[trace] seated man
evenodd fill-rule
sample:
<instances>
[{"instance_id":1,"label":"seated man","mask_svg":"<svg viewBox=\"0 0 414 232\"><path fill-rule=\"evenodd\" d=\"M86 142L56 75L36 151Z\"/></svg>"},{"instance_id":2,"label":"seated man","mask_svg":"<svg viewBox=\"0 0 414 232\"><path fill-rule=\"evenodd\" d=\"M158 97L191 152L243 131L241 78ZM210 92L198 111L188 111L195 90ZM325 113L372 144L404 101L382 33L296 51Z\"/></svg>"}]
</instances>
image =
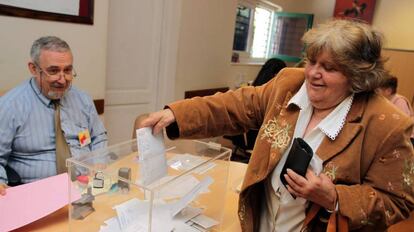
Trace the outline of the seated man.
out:
<instances>
[{"instance_id":1,"label":"seated man","mask_svg":"<svg viewBox=\"0 0 414 232\"><path fill-rule=\"evenodd\" d=\"M66 172L65 160L73 156L78 156L82 153L91 151L106 146L107 142L106 130L99 118L91 98L85 93L72 86L72 81L76 76L73 64L73 58L71 50L68 44L59 38L52 36L38 38L33 44L30 52L31 60L28 64L29 71L34 76L0 98L0 195L4 195L9 180L5 170L14 170L20 177L21 184L27 183L58 174Z\"/></svg>"}]
</instances>

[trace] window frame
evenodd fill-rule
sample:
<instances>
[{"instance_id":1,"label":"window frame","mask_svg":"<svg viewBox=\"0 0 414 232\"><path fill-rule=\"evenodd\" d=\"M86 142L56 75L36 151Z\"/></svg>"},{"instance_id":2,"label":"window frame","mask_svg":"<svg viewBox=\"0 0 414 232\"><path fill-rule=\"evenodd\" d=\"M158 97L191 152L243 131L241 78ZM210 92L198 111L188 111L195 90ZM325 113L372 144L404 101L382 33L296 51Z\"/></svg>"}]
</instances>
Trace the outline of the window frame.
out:
<instances>
[{"instance_id":1,"label":"window frame","mask_svg":"<svg viewBox=\"0 0 414 232\"><path fill-rule=\"evenodd\" d=\"M246 45L246 49L245 51L237 50L233 50L232 49L233 53L238 53L239 55L240 63L245 63L250 57L250 53L253 37L253 30L250 29L253 28L254 20L254 16L255 12L256 4L251 1L245 0L239 0L238 5L241 5L250 9L252 17L250 17L249 26L249 28Z\"/></svg>"},{"instance_id":2,"label":"window frame","mask_svg":"<svg viewBox=\"0 0 414 232\"><path fill-rule=\"evenodd\" d=\"M307 30L312 27L313 23L314 15L305 13L298 13L282 12L283 8L271 2L264 0L238 0L238 6L241 5L248 8L252 11L252 16L250 20L249 28L245 51L232 50L233 53L239 54L239 62L237 63L243 64L260 63L264 63L268 58L276 57L281 59L287 62L298 62L303 58L295 56L282 54L271 54L271 48L269 47L266 48L266 53L265 57L252 57L253 39L255 30L254 23L255 18L256 8L259 7L272 11L271 23L271 27L274 27L275 18L281 16L286 18L290 17L295 18L305 17L307 22L306 29ZM275 30L270 29L269 33L273 34ZM272 39L269 39L268 43L272 43ZM302 51L303 53L304 47L303 45Z\"/></svg>"},{"instance_id":3,"label":"window frame","mask_svg":"<svg viewBox=\"0 0 414 232\"><path fill-rule=\"evenodd\" d=\"M301 13L280 12L277 12L276 15L279 16L297 18L302 17L307 19L307 24L306 26L308 30L311 28L312 28L314 16L313 14ZM299 62L303 59L300 57L292 56L280 54L271 54L270 57L274 58L278 58L287 62ZM305 45L303 45L302 52L303 53L305 49Z\"/></svg>"},{"instance_id":4,"label":"window frame","mask_svg":"<svg viewBox=\"0 0 414 232\"><path fill-rule=\"evenodd\" d=\"M254 17L256 9L256 7L260 6L261 7L266 8L275 12L280 12L284 9L282 7L271 2L264 0L239 0L237 4L251 9L252 13L252 17L250 18L249 27L246 50L244 51L236 50L232 50L233 53L238 53L239 55L239 62L237 62L242 64L255 63L263 63L268 59L266 58L256 58L251 56L251 53L254 33L254 29L252 30L250 29L254 28Z\"/></svg>"}]
</instances>

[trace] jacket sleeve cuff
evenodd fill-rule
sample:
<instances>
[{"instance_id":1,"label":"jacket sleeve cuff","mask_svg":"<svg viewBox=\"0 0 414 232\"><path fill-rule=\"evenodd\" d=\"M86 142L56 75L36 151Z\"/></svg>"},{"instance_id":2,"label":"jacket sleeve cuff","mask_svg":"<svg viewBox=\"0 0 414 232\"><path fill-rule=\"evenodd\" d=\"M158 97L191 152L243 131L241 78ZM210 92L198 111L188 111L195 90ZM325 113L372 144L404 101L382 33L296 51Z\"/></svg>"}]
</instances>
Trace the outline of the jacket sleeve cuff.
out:
<instances>
[{"instance_id":1,"label":"jacket sleeve cuff","mask_svg":"<svg viewBox=\"0 0 414 232\"><path fill-rule=\"evenodd\" d=\"M175 121L166 127L166 133L169 139L175 139L179 138L180 135L179 130L178 123ZM164 109L170 109L170 107L168 106L164 106Z\"/></svg>"}]
</instances>

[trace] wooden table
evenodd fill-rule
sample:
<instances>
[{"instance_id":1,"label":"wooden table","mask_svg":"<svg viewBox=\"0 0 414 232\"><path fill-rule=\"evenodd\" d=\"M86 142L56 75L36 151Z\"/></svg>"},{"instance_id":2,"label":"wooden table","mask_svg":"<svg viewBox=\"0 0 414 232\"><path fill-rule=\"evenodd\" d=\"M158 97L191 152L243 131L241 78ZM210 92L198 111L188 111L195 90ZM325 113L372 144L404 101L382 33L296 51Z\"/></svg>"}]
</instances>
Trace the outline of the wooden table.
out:
<instances>
[{"instance_id":1,"label":"wooden table","mask_svg":"<svg viewBox=\"0 0 414 232\"><path fill-rule=\"evenodd\" d=\"M243 179L247 166L246 164L237 162L230 162L228 182L226 196L226 201L222 225L222 231L231 232L237 232L241 230L237 214L238 199L239 197L236 189ZM53 213L39 220L20 228L12 231L15 232L58 232L63 232L68 231L68 207L64 207Z\"/></svg>"}]
</instances>

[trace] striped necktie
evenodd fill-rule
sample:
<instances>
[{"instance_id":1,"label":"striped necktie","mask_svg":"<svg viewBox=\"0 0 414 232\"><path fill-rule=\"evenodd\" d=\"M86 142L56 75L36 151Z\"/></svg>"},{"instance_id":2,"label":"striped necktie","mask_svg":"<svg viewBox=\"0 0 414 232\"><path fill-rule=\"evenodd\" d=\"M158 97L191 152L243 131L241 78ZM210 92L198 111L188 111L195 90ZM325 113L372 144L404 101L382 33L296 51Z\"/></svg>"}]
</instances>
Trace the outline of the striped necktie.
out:
<instances>
[{"instance_id":1,"label":"striped necktie","mask_svg":"<svg viewBox=\"0 0 414 232\"><path fill-rule=\"evenodd\" d=\"M70 158L71 156L70 150L65 138L63 132L61 128L60 113L60 104L59 100L54 100L52 101L55 107L54 117L55 129L55 133L56 155L56 166L57 174L59 174L67 172L66 163L66 159Z\"/></svg>"}]
</instances>

